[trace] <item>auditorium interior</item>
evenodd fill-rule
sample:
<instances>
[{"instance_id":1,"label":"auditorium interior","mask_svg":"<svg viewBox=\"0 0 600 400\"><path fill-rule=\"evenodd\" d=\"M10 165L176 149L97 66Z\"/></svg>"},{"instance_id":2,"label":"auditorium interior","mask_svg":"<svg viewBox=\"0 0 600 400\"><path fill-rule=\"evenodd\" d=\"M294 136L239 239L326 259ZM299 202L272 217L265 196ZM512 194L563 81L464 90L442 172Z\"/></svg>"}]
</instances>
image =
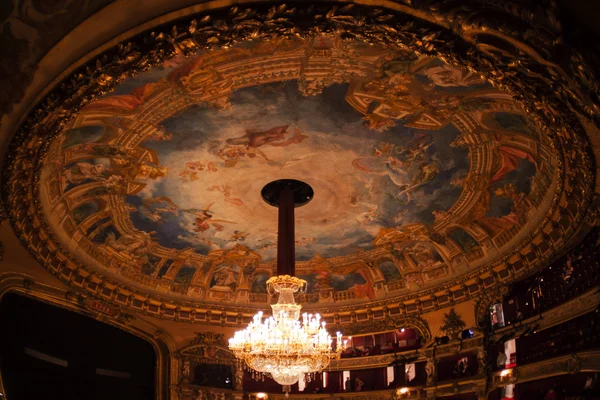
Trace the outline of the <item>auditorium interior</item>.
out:
<instances>
[{"instance_id":1,"label":"auditorium interior","mask_svg":"<svg viewBox=\"0 0 600 400\"><path fill-rule=\"evenodd\" d=\"M79 399L156 400L380 400L420 399L461 400L600 400L600 27L600 3L587 0L291 0L1 0L0 9L0 400Z\"/></svg>"}]
</instances>

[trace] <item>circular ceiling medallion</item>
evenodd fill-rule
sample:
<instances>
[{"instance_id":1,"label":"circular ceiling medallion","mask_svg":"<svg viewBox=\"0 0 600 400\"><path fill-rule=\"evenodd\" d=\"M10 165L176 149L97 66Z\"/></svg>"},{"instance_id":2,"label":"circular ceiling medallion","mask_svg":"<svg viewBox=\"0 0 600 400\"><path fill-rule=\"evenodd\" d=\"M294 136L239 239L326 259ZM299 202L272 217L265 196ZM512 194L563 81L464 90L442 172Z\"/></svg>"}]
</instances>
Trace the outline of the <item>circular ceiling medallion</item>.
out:
<instances>
[{"instance_id":1,"label":"circular ceiling medallion","mask_svg":"<svg viewBox=\"0 0 600 400\"><path fill-rule=\"evenodd\" d=\"M282 192L286 187L291 190L292 194L293 203L295 207L300 207L309 203L312 199L314 195L314 191L310 185L302 181L291 179L278 179L265 185L261 191L261 196L266 203L274 207L279 207L280 203L280 196Z\"/></svg>"},{"instance_id":2,"label":"circular ceiling medallion","mask_svg":"<svg viewBox=\"0 0 600 400\"><path fill-rule=\"evenodd\" d=\"M59 267L46 260L51 268L66 268L78 276L105 276L111 290L145 294L168 301L215 303L225 307L262 306L269 300L263 285L275 271L276 229L276 201L270 186L284 179L307 181L298 191L298 202L306 205L296 211L296 274L308 282L307 303L351 305L398 298L463 282L504 263L536 237L555 212L563 188L564 158L558 137L507 92L500 91L471 69L452 66L438 57L388 42L366 43L364 39L332 32L317 34L309 30L300 37L260 37L213 49L188 48L173 57L161 57L134 77L124 73L109 93L85 101L81 109L54 127L54 140L30 138L47 147L36 155L35 197L29 199L53 243L48 250L62 255ZM26 226L15 223L27 242L32 240Z\"/></svg>"}]
</instances>

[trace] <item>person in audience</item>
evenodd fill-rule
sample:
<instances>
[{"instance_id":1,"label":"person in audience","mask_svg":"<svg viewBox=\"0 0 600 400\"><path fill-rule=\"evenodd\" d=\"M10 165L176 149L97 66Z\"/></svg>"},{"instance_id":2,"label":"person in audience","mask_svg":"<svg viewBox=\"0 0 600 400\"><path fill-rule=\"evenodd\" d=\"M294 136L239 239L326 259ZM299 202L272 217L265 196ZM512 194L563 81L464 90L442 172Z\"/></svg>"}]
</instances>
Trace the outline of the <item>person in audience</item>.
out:
<instances>
[{"instance_id":1,"label":"person in audience","mask_svg":"<svg viewBox=\"0 0 600 400\"><path fill-rule=\"evenodd\" d=\"M460 375L464 375L466 371L466 363L463 361L462 360L459 364L459 371Z\"/></svg>"},{"instance_id":2,"label":"person in audience","mask_svg":"<svg viewBox=\"0 0 600 400\"><path fill-rule=\"evenodd\" d=\"M519 326L521 324L522 324L523 317L523 313L519 310L517 310L516 315L516 319L515 326ZM517 325L518 323L519 325Z\"/></svg>"},{"instance_id":3,"label":"person in audience","mask_svg":"<svg viewBox=\"0 0 600 400\"><path fill-rule=\"evenodd\" d=\"M346 392L351 392L352 390L352 383L349 376L348 378L347 376L344 386L344 388Z\"/></svg>"},{"instance_id":4,"label":"person in audience","mask_svg":"<svg viewBox=\"0 0 600 400\"><path fill-rule=\"evenodd\" d=\"M462 360L459 366L460 366L460 371L461 375L465 375L467 372L468 365L468 361L466 360L463 361Z\"/></svg>"},{"instance_id":5,"label":"person in audience","mask_svg":"<svg viewBox=\"0 0 600 400\"><path fill-rule=\"evenodd\" d=\"M454 367L453 372L454 377L457 377L460 373L460 366L458 362Z\"/></svg>"},{"instance_id":6,"label":"person in audience","mask_svg":"<svg viewBox=\"0 0 600 400\"><path fill-rule=\"evenodd\" d=\"M592 397L595 393L595 387L597 383L598 374L596 372L596 374L588 376L586 380L582 394L582 397L583 395L585 399L591 399L594 397Z\"/></svg>"},{"instance_id":7,"label":"person in audience","mask_svg":"<svg viewBox=\"0 0 600 400\"><path fill-rule=\"evenodd\" d=\"M497 358L497 366L500 368L504 368L506 364L507 358L506 354L502 351L500 351Z\"/></svg>"},{"instance_id":8,"label":"person in audience","mask_svg":"<svg viewBox=\"0 0 600 400\"><path fill-rule=\"evenodd\" d=\"M570 254L567 258L566 264L564 268L563 279L566 283L570 285L572 284L574 280L572 276L574 269L572 263L572 257Z\"/></svg>"},{"instance_id":9,"label":"person in audience","mask_svg":"<svg viewBox=\"0 0 600 400\"><path fill-rule=\"evenodd\" d=\"M379 344L378 344L374 346L374 347L371 351L371 355L378 355L382 354L382 352Z\"/></svg>"},{"instance_id":10,"label":"person in audience","mask_svg":"<svg viewBox=\"0 0 600 400\"><path fill-rule=\"evenodd\" d=\"M355 388L357 392L358 392L362 391L363 385L364 387L364 383L359 377L355 378Z\"/></svg>"},{"instance_id":11,"label":"person in audience","mask_svg":"<svg viewBox=\"0 0 600 400\"><path fill-rule=\"evenodd\" d=\"M552 389L549 389L544 398L544 400L558 400L558 394L555 388L550 388Z\"/></svg>"}]
</instances>

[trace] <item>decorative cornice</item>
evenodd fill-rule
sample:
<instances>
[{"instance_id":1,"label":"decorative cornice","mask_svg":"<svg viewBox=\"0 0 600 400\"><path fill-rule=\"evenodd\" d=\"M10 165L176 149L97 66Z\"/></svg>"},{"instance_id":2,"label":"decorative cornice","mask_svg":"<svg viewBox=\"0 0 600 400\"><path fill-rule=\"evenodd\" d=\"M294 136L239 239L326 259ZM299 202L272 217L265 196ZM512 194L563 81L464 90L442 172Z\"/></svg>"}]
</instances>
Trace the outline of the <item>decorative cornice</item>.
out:
<instances>
[{"instance_id":1,"label":"decorative cornice","mask_svg":"<svg viewBox=\"0 0 600 400\"><path fill-rule=\"evenodd\" d=\"M496 340L510 332L515 331L514 337L518 337L519 333L529 329L534 325L537 332L563 323L592 311L596 309L600 303L600 293L597 288L593 288L580 296L564 303L544 312L540 315L532 317L522 321L518 326L512 325L496 330L489 339Z\"/></svg>"},{"instance_id":2,"label":"decorative cornice","mask_svg":"<svg viewBox=\"0 0 600 400\"><path fill-rule=\"evenodd\" d=\"M494 374L492 379L494 387L498 387L503 386L509 383L520 383L547 378L559 375L591 371L595 372L600 371L600 350L593 350L575 353L568 355L552 358L542 361L517 367L512 370L512 376L509 382L508 382L500 376L500 372Z\"/></svg>"},{"instance_id":3,"label":"decorative cornice","mask_svg":"<svg viewBox=\"0 0 600 400\"><path fill-rule=\"evenodd\" d=\"M511 94L533 118L556 152L565 156L558 161L558 183L555 196L544 219L517 248L493 264L466 274L453 282L391 299L319 310L323 315L389 306L415 301L418 305L409 314L423 313L421 298L484 278L491 269L506 270L511 281L543 265L548 257L533 243L558 222L564 242L553 244L556 252L576 233L587 212L593 191L595 167L589 143L576 113L584 115L598 123L597 115L600 99L594 61L583 56L580 50L563 48L560 28L552 7L530 9L516 2L504 2L502 7L473 0L459 6L451 0L425 0L406 3L394 10L347 4L341 7L330 3L309 5L304 2L274 7L262 4L247 8L219 10L159 26L152 31L132 38L91 61L54 89L26 119L11 142L5 161L2 200L9 210L10 223L19 238L40 263L66 283L97 297L99 285L111 288L112 295L106 300L160 318L178 319L201 323L239 325L243 318L228 319L226 312L253 314L255 307L209 305L214 314L222 313L218 320L200 320L201 310L195 303L152 296L104 276L94 275L94 285L87 284L91 271L80 263L58 242L44 218L39 199L40 168L49 144L68 124L82 107L108 92L127 77L155 66L176 55L191 55L199 50L220 48L247 40L327 34L343 31L346 38L392 47L405 48L421 54L439 57L451 64L475 70L499 89ZM566 177L575 178L568 182L583 194L579 197L561 195ZM467 290L464 297L452 298L448 305L478 295L483 290L480 284L474 292ZM128 298L119 304L117 294L127 294ZM86 285L75 283L78 275ZM165 309L176 310L169 315Z\"/></svg>"}]
</instances>

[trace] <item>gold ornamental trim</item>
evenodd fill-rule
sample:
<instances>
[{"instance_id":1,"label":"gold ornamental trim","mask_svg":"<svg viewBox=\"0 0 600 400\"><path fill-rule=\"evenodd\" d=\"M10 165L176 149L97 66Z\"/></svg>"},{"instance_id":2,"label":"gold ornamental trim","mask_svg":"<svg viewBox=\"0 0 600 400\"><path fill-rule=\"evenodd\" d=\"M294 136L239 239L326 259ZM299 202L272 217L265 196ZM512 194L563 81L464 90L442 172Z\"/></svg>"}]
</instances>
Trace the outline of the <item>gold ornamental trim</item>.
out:
<instances>
[{"instance_id":1,"label":"gold ornamental trim","mask_svg":"<svg viewBox=\"0 0 600 400\"><path fill-rule=\"evenodd\" d=\"M266 282L267 287L273 287L293 289L295 292L307 286L307 281L293 276L287 275L279 275L270 278Z\"/></svg>"},{"instance_id":2,"label":"gold ornamental trim","mask_svg":"<svg viewBox=\"0 0 600 400\"><path fill-rule=\"evenodd\" d=\"M512 95L532 117L559 156L556 191L543 221L511 252L495 262L469 272L454 281L415 292L363 303L310 308L340 324L338 313L363 311L369 315L373 309L384 309L383 318L394 315L390 310L398 308L398 316L415 315L479 296L485 291L512 281L541 267L555 254L559 253L580 231L592 199L596 172L590 144L578 114L596 122L600 104L600 86L595 72L600 69L584 52L576 48L557 48L564 39L552 6L542 13L510 0L502 10L477 0L470 0L477 7L462 7L449 0L434 0L429 2L414 2L395 10L353 4L303 3L302 7L260 4L247 8L236 7L194 15L156 27L106 51L56 86L24 120L11 142L4 160L2 202L14 231L24 245L43 266L76 291L159 318L219 325L240 325L260 307L217 304L210 304L210 310L194 302L153 295L94 271L82 264L59 242L45 218L40 201L40 172L49 144L68 126L82 107L110 91L127 77L155 66L177 55L189 56L202 49L219 49L248 40L301 37L342 32L345 38L385 46L405 49L444 60L448 63L475 71L498 88ZM427 14L432 18L428 21L414 16ZM570 59L570 64L562 66L562 59ZM357 323L354 317L343 324Z\"/></svg>"}]
</instances>

